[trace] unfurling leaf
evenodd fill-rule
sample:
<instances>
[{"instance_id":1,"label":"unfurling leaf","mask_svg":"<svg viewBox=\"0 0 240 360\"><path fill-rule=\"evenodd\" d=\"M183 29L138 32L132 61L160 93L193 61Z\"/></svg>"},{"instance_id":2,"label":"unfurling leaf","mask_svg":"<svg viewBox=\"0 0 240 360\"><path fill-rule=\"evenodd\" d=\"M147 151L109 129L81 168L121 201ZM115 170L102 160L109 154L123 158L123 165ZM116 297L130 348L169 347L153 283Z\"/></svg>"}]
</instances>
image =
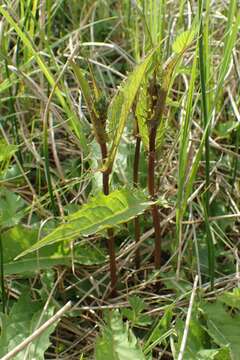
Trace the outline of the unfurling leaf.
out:
<instances>
[{"instance_id":1,"label":"unfurling leaf","mask_svg":"<svg viewBox=\"0 0 240 360\"><path fill-rule=\"evenodd\" d=\"M165 119L160 122L160 123L157 130L156 141L156 150L159 150L159 147L160 149L165 140L165 135L168 128L168 120L166 119L165 121Z\"/></svg>"},{"instance_id":2,"label":"unfurling leaf","mask_svg":"<svg viewBox=\"0 0 240 360\"><path fill-rule=\"evenodd\" d=\"M125 126L129 113L131 109L137 93L142 81L144 75L156 50L152 51L142 63L138 65L124 82L115 96L110 106L109 113L109 128L111 132L110 135L112 142L108 158L102 170L104 172L110 172L112 168L113 164L118 148Z\"/></svg>"}]
</instances>

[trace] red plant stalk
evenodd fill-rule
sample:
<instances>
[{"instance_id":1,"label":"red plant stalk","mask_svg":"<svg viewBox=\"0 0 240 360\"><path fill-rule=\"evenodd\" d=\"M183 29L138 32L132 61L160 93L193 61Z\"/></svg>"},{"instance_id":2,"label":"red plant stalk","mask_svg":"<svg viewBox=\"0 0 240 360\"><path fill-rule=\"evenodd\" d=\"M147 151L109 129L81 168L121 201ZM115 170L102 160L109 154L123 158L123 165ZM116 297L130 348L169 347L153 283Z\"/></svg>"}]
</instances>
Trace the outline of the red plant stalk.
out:
<instances>
[{"instance_id":1,"label":"red plant stalk","mask_svg":"<svg viewBox=\"0 0 240 360\"><path fill-rule=\"evenodd\" d=\"M149 144L148 167L148 191L152 201L156 201L155 184L155 172L156 150L156 142L157 130L160 122L162 118L165 106L167 93L165 89L160 87L156 82L156 75L150 84L149 89L149 93L151 101L151 117L149 123L150 132L149 137ZM151 208L154 229L155 235L155 243L154 258L155 268L158 269L161 267L161 230L160 223L159 208L157 204L153 204Z\"/></svg>"},{"instance_id":2,"label":"red plant stalk","mask_svg":"<svg viewBox=\"0 0 240 360\"><path fill-rule=\"evenodd\" d=\"M136 130L135 139L136 137L135 150L133 166L133 185L134 187L138 187L139 167L140 155L141 143L141 139L139 135L139 130L137 120L136 121ZM137 246L135 253L135 263L136 269L140 269L140 259L141 261L140 249L138 245L139 239L140 241L141 231L140 226L139 217L137 217L133 220L134 226L134 228L135 242Z\"/></svg>"},{"instance_id":3,"label":"red plant stalk","mask_svg":"<svg viewBox=\"0 0 240 360\"><path fill-rule=\"evenodd\" d=\"M117 292L116 290L117 284L117 276L116 263L116 259L114 243L115 243L114 238L113 230L112 229L108 229L107 234L108 232L108 236L107 240L109 253L110 263L110 268L111 288L111 294L114 298L115 297ZM103 192L105 195L109 195L109 173L104 172L102 175ZM107 157L107 144L105 143L100 143L102 157L103 164Z\"/></svg>"},{"instance_id":4,"label":"red plant stalk","mask_svg":"<svg viewBox=\"0 0 240 360\"><path fill-rule=\"evenodd\" d=\"M139 135L139 131L137 123L136 126L136 137L135 152L134 156L133 173L133 183L134 187L138 187L139 173L139 165L140 157L141 139ZM140 249L138 245L138 243L140 240L140 234L141 236L139 217L134 218L134 224L135 242L137 246L135 253L135 263L136 269L140 269Z\"/></svg>"},{"instance_id":5,"label":"red plant stalk","mask_svg":"<svg viewBox=\"0 0 240 360\"><path fill-rule=\"evenodd\" d=\"M153 126L150 132L149 143L148 169L148 187L149 195L151 196L151 200L156 200L155 187L155 183L154 179L155 175L155 163L156 151L155 147L156 137L157 128ZM154 229L155 235L155 244L154 257L155 269L159 269L161 265L161 238L160 219L158 209L158 205L154 204L151 208Z\"/></svg>"}]
</instances>

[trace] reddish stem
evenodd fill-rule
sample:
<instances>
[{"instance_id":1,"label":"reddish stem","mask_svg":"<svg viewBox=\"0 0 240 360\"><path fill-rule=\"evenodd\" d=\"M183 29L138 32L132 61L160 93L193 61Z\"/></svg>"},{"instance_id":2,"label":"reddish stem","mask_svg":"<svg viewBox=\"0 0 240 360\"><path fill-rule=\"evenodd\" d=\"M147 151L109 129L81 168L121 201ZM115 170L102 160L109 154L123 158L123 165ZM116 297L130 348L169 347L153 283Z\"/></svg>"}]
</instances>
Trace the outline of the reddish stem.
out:
<instances>
[{"instance_id":1,"label":"reddish stem","mask_svg":"<svg viewBox=\"0 0 240 360\"><path fill-rule=\"evenodd\" d=\"M115 243L114 238L113 230L111 229L110 229L107 231L108 235L107 242L108 246L110 261L110 268L111 288L111 294L114 298L116 295L117 276L116 263L116 259L114 243ZM104 195L109 195L109 173L103 173L102 177L103 191ZM102 161L104 164L104 162L107 157L107 144L105 143L101 143L103 144L100 144L102 156Z\"/></svg>"},{"instance_id":2,"label":"reddish stem","mask_svg":"<svg viewBox=\"0 0 240 360\"><path fill-rule=\"evenodd\" d=\"M137 131L136 140L135 151L133 169L133 183L134 187L138 186L139 171L140 151L141 143L141 139L138 133L138 125L137 127ZM140 226L139 217L135 217L134 222L135 242L136 244L139 242L141 233ZM136 269L140 269L140 248L137 246L135 254L135 261Z\"/></svg>"},{"instance_id":3,"label":"reddish stem","mask_svg":"<svg viewBox=\"0 0 240 360\"><path fill-rule=\"evenodd\" d=\"M152 200L156 200L155 189L155 184L154 180L155 172L155 165L156 149L155 145L156 139L157 128L154 124L150 129L149 144L148 169L148 190ZM155 269L159 269L161 265L161 237L160 220L159 216L158 207L155 203L151 208L152 215L155 234L155 246L154 257Z\"/></svg>"}]
</instances>

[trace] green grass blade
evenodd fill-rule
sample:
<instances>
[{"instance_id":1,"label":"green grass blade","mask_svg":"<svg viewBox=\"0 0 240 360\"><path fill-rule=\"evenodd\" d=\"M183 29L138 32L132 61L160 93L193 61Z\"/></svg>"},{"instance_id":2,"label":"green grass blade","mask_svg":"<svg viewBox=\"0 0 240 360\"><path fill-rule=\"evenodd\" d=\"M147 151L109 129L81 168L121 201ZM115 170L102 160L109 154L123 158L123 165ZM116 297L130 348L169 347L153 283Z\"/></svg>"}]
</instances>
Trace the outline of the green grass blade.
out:
<instances>
[{"instance_id":1,"label":"green grass blade","mask_svg":"<svg viewBox=\"0 0 240 360\"><path fill-rule=\"evenodd\" d=\"M217 87L215 95L215 99L214 106L217 103L219 95L222 90L223 85L228 71L230 62L232 57L232 52L237 40L238 30L239 32L240 20L240 12L237 13L235 21L232 18L232 7L234 7L236 14L236 4L229 8L231 9L229 17L231 20L228 21L228 25L225 34L224 51L221 62L219 71ZM231 2L235 3L235 0Z\"/></svg>"},{"instance_id":2,"label":"green grass blade","mask_svg":"<svg viewBox=\"0 0 240 360\"><path fill-rule=\"evenodd\" d=\"M235 44L236 40L237 30L240 24L240 12L236 17L236 21L231 24L231 31L228 31L226 41L226 45L224 48L224 53L223 55L218 78L218 82L216 92L214 95L214 101L211 107L210 115L209 115L208 119L199 147L195 156L189 176L188 181L186 185L184 198L182 204L183 211L185 211L187 204L188 199L191 193L193 184L196 177L199 164L201 159L202 153L204 146L205 139L208 133L208 128L211 122L217 102L219 94L224 82L226 75L228 71L231 58L232 54L232 50Z\"/></svg>"},{"instance_id":3,"label":"green grass blade","mask_svg":"<svg viewBox=\"0 0 240 360\"><path fill-rule=\"evenodd\" d=\"M196 50L195 54L191 72L191 76L186 103L186 113L180 130L179 153L178 179L177 205L176 210L176 229L178 241L179 245L181 242L181 224L186 208L183 207L185 188L186 178L188 171L188 160L189 162L188 150L191 145L189 140L190 136L190 132L192 121L192 116L194 112L193 100L194 90L195 83L197 74L197 57L198 53Z\"/></svg>"},{"instance_id":4,"label":"green grass blade","mask_svg":"<svg viewBox=\"0 0 240 360\"><path fill-rule=\"evenodd\" d=\"M21 39L23 43L29 50L29 51L37 62L39 67L45 76L50 85L55 89L55 93L59 101L67 115L69 119L70 123L76 134L80 142L80 143L86 153L88 148L86 138L82 128L81 124L72 109L68 105L65 99L52 74L43 60L41 55L37 51L28 36L23 32L18 24L11 16L7 10L5 10L4 6L0 6L0 12L6 20L14 29L18 35Z\"/></svg>"},{"instance_id":5,"label":"green grass blade","mask_svg":"<svg viewBox=\"0 0 240 360\"><path fill-rule=\"evenodd\" d=\"M201 108L202 110L203 126L206 130L205 143L205 180L204 207L204 215L206 235L206 239L208 251L208 257L209 275L212 288L214 284L214 270L215 266L214 255L214 247L213 240L210 228L209 220L210 212L210 202L209 204L210 196L210 147L209 142L210 130L210 126L208 126L208 119L211 117L209 107L209 101L207 93L207 84L208 80L207 75L208 75L207 70L209 58L208 47L208 26L203 24L203 19L202 15L203 11L202 1L200 0L199 3L200 20L199 37L198 45L199 49L199 64L200 80L201 94L202 104ZM205 16L204 20L207 25L208 22L208 16Z\"/></svg>"},{"instance_id":6,"label":"green grass blade","mask_svg":"<svg viewBox=\"0 0 240 360\"><path fill-rule=\"evenodd\" d=\"M183 196L183 190L187 169L188 155L187 151L189 146L189 141L193 110L193 103L194 87L197 74L197 51L195 54L194 61L192 67L190 83L188 91L188 95L186 103L186 112L180 132L179 155L179 167L178 171L179 175L178 180L179 178L178 187L178 208L180 209Z\"/></svg>"}]
</instances>

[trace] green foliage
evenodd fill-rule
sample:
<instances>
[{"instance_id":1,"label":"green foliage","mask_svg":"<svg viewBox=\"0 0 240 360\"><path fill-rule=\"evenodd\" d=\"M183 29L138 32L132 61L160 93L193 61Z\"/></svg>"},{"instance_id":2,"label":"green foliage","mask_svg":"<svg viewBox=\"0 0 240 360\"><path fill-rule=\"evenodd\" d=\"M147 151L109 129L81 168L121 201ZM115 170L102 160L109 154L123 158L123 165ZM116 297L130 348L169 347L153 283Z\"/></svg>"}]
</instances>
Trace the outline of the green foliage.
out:
<instances>
[{"instance_id":1,"label":"green foliage","mask_svg":"<svg viewBox=\"0 0 240 360\"><path fill-rule=\"evenodd\" d=\"M47 245L62 241L67 241L69 242L81 236L87 236L103 230L107 228L111 228L128 221L144 211L153 203L147 201L146 196L140 191L132 191L125 189L120 190L116 190L107 196L100 194L98 196L94 197L78 211L66 217L65 222L54 230L48 235L30 248L19 255L24 257L24 255L39 249Z\"/></svg>"},{"instance_id":2,"label":"green foliage","mask_svg":"<svg viewBox=\"0 0 240 360\"><path fill-rule=\"evenodd\" d=\"M99 92L98 87L97 89L95 80L92 74L92 82L95 86L94 87L95 91L92 90L81 69L74 62L70 62L81 89L88 111L91 121L96 139L99 144L105 143L107 140L105 129L106 120L105 115L106 117L106 105L104 102L104 97L101 98ZM101 109L101 100L103 105ZM101 118L103 113L103 119ZM94 93L94 96L91 94Z\"/></svg>"},{"instance_id":3,"label":"green foliage","mask_svg":"<svg viewBox=\"0 0 240 360\"><path fill-rule=\"evenodd\" d=\"M186 111L180 131L179 152L179 165L178 170L179 176L178 181L177 218L177 225L179 229L179 218L183 216L186 209L187 200L189 195L191 191L191 185L188 180L187 177L189 162L188 148L190 145L190 141L189 143L191 124L192 122L191 115L193 111L193 104L194 86L197 73L197 57L195 52L194 60L191 72L191 78L188 92L187 96L186 107L185 105Z\"/></svg>"},{"instance_id":4,"label":"green foliage","mask_svg":"<svg viewBox=\"0 0 240 360\"><path fill-rule=\"evenodd\" d=\"M9 161L11 157L15 154L17 150L17 146L16 145L6 144L6 142L2 141L0 141L0 163ZM2 164L1 165L2 167Z\"/></svg>"},{"instance_id":5,"label":"green foliage","mask_svg":"<svg viewBox=\"0 0 240 360\"><path fill-rule=\"evenodd\" d=\"M117 310L109 314L107 318L107 324L103 327L101 336L98 337L96 344L95 352L95 356L96 360L126 360L133 359L144 360L146 359L138 343L136 338L131 330L128 324L124 324L121 317Z\"/></svg>"},{"instance_id":6,"label":"green foliage","mask_svg":"<svg viewBox=\"0 0 240 360\"><path fill-rule=\"evenodd\" d=\"M240 348L239 338L240 336L240 316L239 312L236 314L230 314L227 309L219 300L214 303L207 303L202 306L202 308L207 320L207 331L213 340L216 344L222 347L226 347L228 346L230 350L231 360L236 360L239 358Z\"/></svg>"},{"instance_id":7,"label":"green foliage","mask_svg":"<svg viewBox=\"0 0 240 360\"><path fill-rule=\"evenodd\" d=\"M109 120L110 138L112 139L112 143L107 161L102 170L103 171L109 171L112 167L125 126L129 113L132 107L138 90L149 65L156 50L150 53L144 60L141 64L137 65L133 72L129 75L127 79L121 86L119 90L110 104L110 108L108 122Z\"/></svg>"},{"instance_id":8,"label":"green foliage","mask_svg":"<svg viewBox=\"0 0 240 360\"><path fill-rule=\"evenodd\" d=\"M236 288L231 291L233 292L225 292L218 297L219 301L232 308L233 309L235 309L240 310L240 289L238 288Z\"/></svg>"},{"instance_id":9,"label":"green foliage","mask_svg":"<svg viewBox=\"0 0 240 360\"><path fill-rule=\"evenodd\" d=\"M146 303L145 305L144 300L137 296L133 296L129 297L129 303L132 309L124 308L122 311L123 316L127 318L131 323L134 326L146 326L151 324L152 322L151 318L147 315L143 314L143 311L146 307Z\"/></svg>"},{"instance_id":10,"label":"green foliage","mask_svg":"<svg viewBox=\"0 0 240 360\"><path fill-rule=\"evenodd\" d=\"M54 307L50 306L45 310L42 317L42 312L43 304L38 301L30 301L29 297L29 293L27 290L12 307L9 314L0 314L1 323L0 328L1 328L0 343L0 356L2 357L19 344L27 337L32 334L34 330L53 316ZM39 336L27 347L16 355L14 359L18 360L23 359L26 355L28 359L43 360L45 351L47 350L50 345L49 337L55 328L56 324L49 327L43 334ZM40 318L41 322L39 323Z\"/></svg>"},{"instance_id":11,"label":"green foliage","mask_svg":"<svg viewBox=\"0 0 240 360\"><path fill-rule=\"evenodd\" d=\"M148 150L149 146L149 137L147 121L148 111L147 91L147 87L146 80L139 91L139 95L137 100L136 111L136 117L138 125L139 131L140 136L144 146L145 150Z\"/></svg>"},{"instance_id":12,"label":"green foliage","mask_svg":"<svg viewBox=\"0 0 240 360\"><path fill-rule=\"evenodd\" d=\"M38 253L31 253L21 259L14 261L14 258L22 252L27 250L37 243L39 229L35 228L28 228L21 225L17 225L5 231L2 235L2 240L4 251L4 271L5 275L20 274L30 275L43 269L47 269L57 265L62 265L71 266L73 262L77 264L93 265L102 263L106 260L106 256L102 248L96 246L92 247L88 242L83 242L75 246L74 253L71 253L69 246L64 247L58 244L54 244L48 247L45 247L39 250Z\"/></svg>"},{"instance_id":13,"label":"green foliage","mask_svg":"<svg viewBox=\"0 0 240 360\"><path fill-rule=\"evenodd\" d=\"M48 82L54 89L59 101L67 115L69 119L71 126L78 138L84 150L87 152L87 142L83 128L72 108L69 105L62 93L62 92L52 74L50 69L49 69L40 53L36 49L28 35L24 33L19 25L13 18L7 10L2 6L0 6L0 12L6 20L14 29L19 37L22 41L24 45L32 56L37 62L39 67L46 78Z\"/></svg>"},{"instance_id":14,"label":"green foliage","mask_svg":"<svg viewBox=\"0 0 240 360\"><path fill-rule=\"evenodd\" d=\"M224 138L229 138L231 134L234 130L238 131L239 127L239 123L235 121L231 120L230 120L223 123L219 123L216 129L216 133L219 137Z\"/></svg>"},{"instance_id":15,"label":"green foliage","mask_svg":"<svg viewBox=\"0 0 240 360\"><path fill-rule=\"evenodd\" d=\"M216 349L206 349L209 342L207 335L199 320L195 319L191 320L189 330L187 341L187 345L184 354L184 360L205 360L209 359L220 360L231 360L228 346ZM176 325L177 332L178 332L180 341L178 347L180 347L181 342L182 338L180 334L183 334L185 323L179 320Z\"/></svg>"},{"instance_id":16,"label":"green foliage","mask_svg":"<svg viewBox=\"0 0 240 360\"><path fill-rule=\"evenodd\" d=\"M177 54L179 54L181 53L192 44L193 41L195 36L195 31L191 30L188 30L183 32L179 35L178 36L174 42L172 47L174 52Z\"/></svg>"},{"instance_id":17,"label":"green foliage","mask_svg":"<svg viewBox=\"0 0 240 360\"><path fill-rule=\"evenodd\" d=\"M232 57L232 52L235 45L239 27L240 25L240 14L237 10L237 3L235 0L231 0L230 5L228 16L228 22L227 26L225 30L224 39L224 51L222 57L221 63L219 67L218 81L215 96L214 106L216 106L217 101L220 93L221 93L223 84L224 84L225 78L228 71L229 67ZM234 20L234 14L236 15Z\"/></svg>"},{"instance_id":18,"label":"green foliage","mask_svg":"<svg viewBox=\"0 0 240 360\"><path fill-rule=\"evenodd\" d=\"M228 212L226 204L222 199L217 200L219 201L213 201L211 204L211 211L214 216L222 216L227 215ZM226 233L228 228L231 228L234 224L234 220L225 218L227 219L222 218L224 219L220 219L217 221L217 225L221 228L224 233Z\"/></svg>"},{"instance_id":19,"label":"green foliage","mask_svg":"<svg viewBox=\"0 0 240 360\"><path fill-rule=\"evenodd\" d=\"M190 324L188 336L187 341L187 345L184 354L184 359L189 360L197 359L201 359L199 352L201 352L205 347L205 346L207 339L206 334L202 327L198 325L200 324L199 323L197 319L192 318ZM179 351L180 347L185 324L183 320L178 320L176 324L176 329L179 336L178 349Z\"/></svg>"},{"instance_id":20,"label":"green foliage","mask_svg":"<svg viewBox=\"0 0 240 360\"><path fill-rule=\"evenodd\" d=\"M195 357L189 358L189 359L204 360L230 360L230 356L228 347L224 347L226 348L217 349L203 350L198 351L198 353L193 356ZM186 360L188 359L188 358L186 356Z\"/></svg>"},{"instance_id":21,"label":"green foliage","mask_svg":"<svg viewBox=\"0 0 240 360\"><path fill-rule=\"evenodd\" d=\"M157 128L156 141L156 150L158 150L158 152L164 143L166 138L166 132L168 128L168 121L167 119L163 119L160 123L158 129Z\"/></svg>"},{"instance_id":22,"label":"green foliage","mask_svg":"<svg viewBox=\"0 0 240 360\"><path fill-rule=\"evenodd\" d=\"M192 317L190 322L186 346L184 354L184 360L201 360L205 359L226 360L236 360L239 356L240 347L238 339L240 335L239 330L240 315L239 310L239 289L237 288L230 292L225 292L217 297L215 301L211 303L203 300L200 305L196 305L193 310ZM177 351L179 351L185 324L184 320L178 319L176 323L176 329L178 336ZM231 311L228 310L230 306Z\"/></svg>"},{"instance_id":23,"label":"green foliage","mask_svg":"<svg viewBox=\"0 0 240 360\"><path fill-rule=\"evenodd\" d=\"M144 354L149 354L157 345L160 346L161 344L166 345L167 343L167 339L173 332L173 328L171 323L173 316L173 308L174 307L171 306L167 307L163 314L154 324L147 339L144 344Z\"/></svg>"},{"instance_id":24,"label":"green foliage","mask_svg":"<svg viewBox=\"0 0 240 360\"><path fill-rule=\"evenodd\" d=\"M25 203L23 199L18 195L2 187L1 189L0 187L0 228L5 228L13 226L19 223L21 219L22 219L24 215L24 211L23 209L25 205Z\"/></svg>"}]
</instances>

